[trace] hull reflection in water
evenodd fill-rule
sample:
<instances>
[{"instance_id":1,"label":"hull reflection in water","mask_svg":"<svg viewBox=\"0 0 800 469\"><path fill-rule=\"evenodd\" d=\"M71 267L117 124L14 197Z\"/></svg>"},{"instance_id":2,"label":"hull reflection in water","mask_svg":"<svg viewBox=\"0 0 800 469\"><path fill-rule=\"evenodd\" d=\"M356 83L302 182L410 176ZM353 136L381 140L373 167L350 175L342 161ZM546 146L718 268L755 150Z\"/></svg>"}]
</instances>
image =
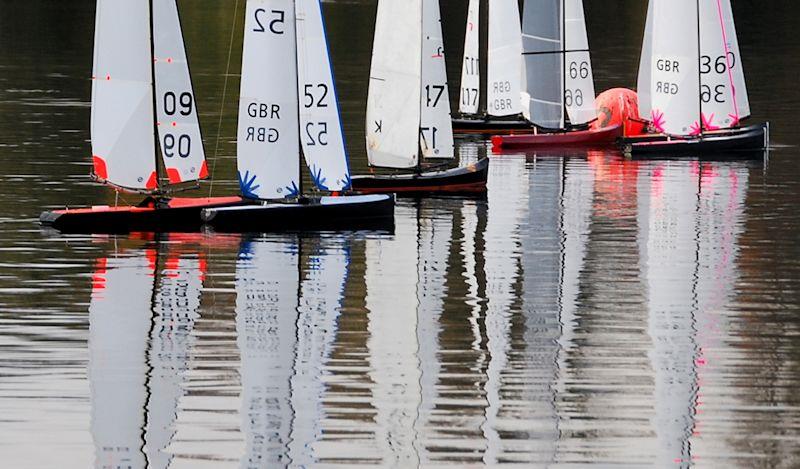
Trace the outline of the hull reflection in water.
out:
<instances>
[{"instance_id":1,"label":"hull reflection in water","mask_svg":"<svg viewBox=\"0 0 800 469\"><path fill-rule=\"evenodd\" d=\"M134 248L99 260L92 281L92 296L90 305L89 372L92 394L92 430L96 451L95 467L169 467L172 459L169 449L175 433L179 402L184 393L183 383L189 363L189 353L192 346L192 331L198 315L205 264L199 254L168 249L166 243L157 243L145 248Z\"/></svg>"}]
</instances>

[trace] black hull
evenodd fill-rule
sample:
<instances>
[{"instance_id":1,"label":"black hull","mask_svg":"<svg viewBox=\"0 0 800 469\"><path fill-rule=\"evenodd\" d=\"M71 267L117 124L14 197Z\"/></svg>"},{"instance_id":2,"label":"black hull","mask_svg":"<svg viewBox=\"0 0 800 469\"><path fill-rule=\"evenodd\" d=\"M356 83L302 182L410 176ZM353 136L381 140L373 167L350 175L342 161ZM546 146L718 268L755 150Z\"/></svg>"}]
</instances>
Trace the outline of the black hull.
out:
<instances>
[{"instance_id":1,"label":"black hull","mask_svg":"<svg viewBox=\"0 0 800 469\"><path fill-rule=\"evenodd\" d=\"M202 210L201 219L215 231L231 233L262 232L354 231L359 230L394 231L394 213L395 197L390 195L351 196L307 198L296 202L263 203L245 206Z\"/></svg>"},{"instance_id":2,"label":"black hull","mask_svg":"<svg viewBox=\"0 0 800 469\"><path fill-rule=\"evenodd\" d=\"M366 176L368 175L354 176L352 180L352 189L362 193L395 193L399 196L411 196L445 194L455 195L464 194L476 194L485 193L488 178L489 158L484 158L469 166L437 171L407 174Z\"/></svg>"},{"instance_id":3,"label":"black hull","mask_svg":"<svg viewBox=\"0 0 800 469\"><path fill-rule=\"evenodd\" d=\"M749 157L767 149L769 145L769 123L719 131L714 131L695 138L678 138L661 135L648 135L624 138L619 139L618 143L625 154L635 157L668 157L713 155L728 154L740 157Z\"/></svg>"},{"instance_id":4,"label":"black hull","mask_svg":"<svg viewBox=\"0 0 800 469\"><path fill-rule=\"evenodd\" d=\"M43 212L40 217L40 224L66 234L125 234L133 232L199 232L203 225L200 215L204 208L242 205L249 203L238 197L226 197L224 198L200 199L186 198L174 199L167 201L155 201L149 200L139 206L103 207L49 211Z\"/></svg>"},{"instance_id":5,"label":"black hull","mask_svg":"<svg viewBox=\"0 0 800 469\"><path fill-rule=\"evenodd\" d=\"M535 126L528 121L521 118L510 118L506 119L500 118L492 118L488 117L460 117L452 119L453 131L457 134L467 134L490 135L505 134L523 132L530 132L534 130Z\"/></svg>"}]
</instances>

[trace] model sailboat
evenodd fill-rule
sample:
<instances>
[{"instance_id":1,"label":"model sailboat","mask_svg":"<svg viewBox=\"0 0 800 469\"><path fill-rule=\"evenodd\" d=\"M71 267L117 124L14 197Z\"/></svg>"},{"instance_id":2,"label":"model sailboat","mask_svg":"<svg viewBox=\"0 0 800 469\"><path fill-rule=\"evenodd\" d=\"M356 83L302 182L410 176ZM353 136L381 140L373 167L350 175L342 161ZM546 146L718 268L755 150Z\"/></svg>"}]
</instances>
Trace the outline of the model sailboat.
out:
<instances>
[{"instance_id":1,"label":"model sailboat","mask_svg":"<svg viewBox=\"0 0 800 469\"><path fill-rule=\"evenodd\" d=\"M178 230L200 228L199 212L203 207L229 205L242 202L239 197L201 198L169 198L170 194L208 177L196 105L187 61L176 0L136 1L98 0L97 5L91 116L91 129L94 179L119 191L148 194L147 198L137 206L106 206L46 212L41 215L41 223L66 232L126 232L134 230Z\"/></svg>"},{"instance_id":2,"label":"model sailboat","mask_svg":"<svg viewBox=\"0 0 800 469\"><path fill-rule=\"evenodd\" d=\"M481 85L480 33L480 0L469 0L461 81L459 108L460 116L452 120L456 133L492 134L533 129L531 123L523 118L520 97L522 82L522 37L519 6L517 0L494 0L489 3L487 81L485 108L481 111L482 98Z\"/></svg>"},{"instance_id":3,"label":"model sailboat","mask_svg":"<svg viewBox=\"0 0 800 469\"><path fill-rule=\"evenodd\" d=\"M203 210L202 219L216 229L224 231L270 231L274 230L347 229L382 227L393 223L394 197L388 195L303 197L300 168L301 148L316 188L322 191L338 192L350 189L351 183L322 14L320 0L248 0L246 9L237 153L240 185L243 196L258 203L248 205Z\"/></svg>"},{"instance_id":4,"label":"model sailboat","mask_svg":"<svg viewBox=\"0 0 800 469\"><path fill-rule=\"evenodd\" d=\"M526 0L524 4L522 27L523 88L522 95L522 113L534 126L534 133L492 137L494 147L530 147L560 145L582 145L613 144L622 134L622 125L603 126L597 119L593 73L583 5L583 0Z\"/></svg>"},{"instance_id":5,"label":"model sailboat","mask_svg":"<svg viewBox=\"0 0 800 469\"><path fill-rule=\"evenodd\" d=\"M651 133L643 136L622 139L624 151L630 154L687 153L691 154L739 150L761 150L767 148L769 140L768 123L742 127L741 122L751 114L730 0L650 0L639 72L639 114L648 119Z\"/></svg>"},{"instance_id":6,"label":"model sailboat","mask_svg":"<svg viewBox=\"0 0 800 469\"><path fill-rule=\"evenodd\" d=\"M408 2L381 0L378 5L367 108L366 132L367 150L370 165L374 167L400 169L415 169L415 172L382 176L355 176L352 180L354 190L364 192L431 193L440 192L485 192L488 172L488 158L467 167L435 171L423 171L421 158L453 159L454 155L453 135L438 0L412 0Z\"/></svg>"}]
</instances>

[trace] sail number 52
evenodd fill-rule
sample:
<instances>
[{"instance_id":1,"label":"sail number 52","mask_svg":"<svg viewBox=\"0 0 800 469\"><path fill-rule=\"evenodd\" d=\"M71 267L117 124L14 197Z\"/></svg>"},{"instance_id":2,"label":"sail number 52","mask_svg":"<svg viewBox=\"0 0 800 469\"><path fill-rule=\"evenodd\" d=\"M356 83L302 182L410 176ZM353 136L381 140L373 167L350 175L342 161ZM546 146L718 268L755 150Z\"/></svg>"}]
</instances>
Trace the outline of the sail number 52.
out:
<instances>
[{"instance_id":1,"label":"sail number 52","mask_svg":"<svg viewBox=\"0 0 800 469\"><path fill-rule=\"evenodd\" d=\"M273 10L267 13L267 10L260 8L256 10L255 9L254 18L256 25L252 31L262 33L269 31L274 34L281 35L285 33L285 30L281 28L285 23L285 12L280 10Z\"/></svg>"}]
</instances>

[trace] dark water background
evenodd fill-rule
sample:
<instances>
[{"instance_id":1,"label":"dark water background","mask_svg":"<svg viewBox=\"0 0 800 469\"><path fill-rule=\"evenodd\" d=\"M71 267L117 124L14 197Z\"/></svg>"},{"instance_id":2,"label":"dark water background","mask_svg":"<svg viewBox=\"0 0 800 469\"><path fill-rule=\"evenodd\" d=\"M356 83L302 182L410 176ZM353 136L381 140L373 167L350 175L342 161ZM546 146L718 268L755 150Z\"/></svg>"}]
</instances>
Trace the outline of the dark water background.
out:
<instances>
[{"instance_id":1,"label":"dark water background","mask_svg":"<svg viewBox=\"0 0 800 469\"><path fill-rule=\"evenodd\" d=\"M3 467L243 467L363 465L410 467L442 464L552 466L597 462L612 466L797 467L800 463L800 228L797 134L800 5L791 1L733 2L755 120L771 120L773 147L766 161L628 161L613 152L493 156L488 200L424 200L399 203L396 234L236 237L177 235L113 237L62 237L38 228L37 213L51 207L112 202L108 191L89 182L88 129L94 1L0 1L0 346L0 459ZM220 112L224 115L213 192L234 193L235 124L242 0L237 15L234 1L184 0L180 2L208 152L213 157ZM366 168L362 128L375 5L369 1L344 1L325 4L331 45L354 170ZM646 2L585 1L598 90L634 84ZM466 1L441 0L451 80L457 82ZM237 18L227 98L222 99L233 18ZM470 160L488 152L484 143L461 143L461 157Z\"/></svg>"}]
</instances>

